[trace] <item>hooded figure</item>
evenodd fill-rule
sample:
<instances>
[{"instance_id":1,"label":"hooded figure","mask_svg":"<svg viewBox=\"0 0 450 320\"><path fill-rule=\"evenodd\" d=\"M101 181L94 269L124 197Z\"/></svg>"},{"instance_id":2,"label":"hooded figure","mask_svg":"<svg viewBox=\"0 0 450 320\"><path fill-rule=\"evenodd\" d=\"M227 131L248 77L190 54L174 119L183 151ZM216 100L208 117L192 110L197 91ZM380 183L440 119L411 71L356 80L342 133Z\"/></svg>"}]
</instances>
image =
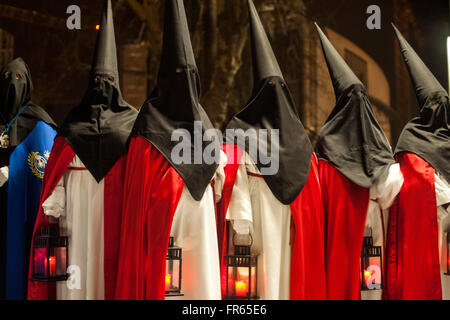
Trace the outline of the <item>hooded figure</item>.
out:
<instances>
[{"instance_id":1,"label":"hooded figure","mask_svg":"<svg viewBox=\"0 0 450 320\"><path fill-rule=\"evenodd\" d=\"M43 174L56 133L54 123L47 113L40 107L31 102L31 95L33 88L30 72L27 65L21 58L17 58L4 67L0 74L0 130L1 134L0 161L0 299L24 299L26 295L26 290L28 263L28 256L33 228L36 217Z\"/></svg>"},{"instance_id":2,"label":"hooded figure","mask_svg":"<svg viewBox=\"0 0 450 320\"><path fill-rule=\"evenodd\" d=\"M211 122L199 102L200 82L192 48L183 0L166 0L165 5L165 20L162 58L156 87L142 108L133 129L127 166L123 208L124 220L122 227L117 299L138 299L161 300L178 284L167 271L166 258L170 235L174 238L175 245L183 248L181 287L183 295L176 298L200 300L220 298L220 277L215 212L214 193L211 183L217 170L220 153L220 144L214 130L210 140L207 136L207 130L212 128ZM212 156L205 159L205 153Z\"/></svg>"},{"instance_id":3,"label":"hooded figure","mask_svg":"<svg viewBox=\"0 0 450 320\"><path fill-rule=\"evenodd\" d=\"M420 108L420 115L409 122L400 136L395 153L405 179L404 185L390 213L386 264L387 279L385 298L390 299L450 299L450 275L445 275L449 259L446 255L446 242L445 233L450 231L450 117L449 96L398 30L394 27L402 53L411 77Z\"/></svg>"},{"instance_id":4,"label":"hooded figure","mask_svg":"<svg viewBox=\"0 0 450 320\"><path fill-rule=\"evenodd\" d=\"M117 57L111 2L106 0L104 6L88 88L81 104L68 115L55 142L46 172L38 218L34 231L37 235L43 226L58 222L61 234L69 236L68 262L71 267L71 277L65 282L50 283L29 281L28 299L61 299L65 300L104 299L113 299L117 269L120 231L123 182L126 161L127 141L137 114L136 110L123 101L118 80ZM30 278L33 271L30 266Z\"/></svg>"},{"instance_id":5,"label":"hooded figure","mask_svg":"<svg viewBox=\"0 0 450 320\"><path fill-rule=\"evenodd\" d=\"M329 299L361 299L361 287L367 287L375 291L364 291L362 299L381 299L382 265L374 265L365 270L365 276L362 280L361 261L361 253L363 246L363 238L372 238L374 246L384 246L384 221L387 211L401 187L403 180L398 164L394 160L390 145L378 123L373 112L365 87L352 71L332 45L320 28L316 24L336 96L336 105L320 132L316 150L319 160L319 168L327 230L326 231L326 255L327 295Z\"/></svg>"},{"instance_id":6,"label":"hooded figure","mask_svg":"<svg viewBox=\"0 0 450 320\"><path fill-rule=\"evenodd\" d=\"M227 144L224 148L228 158L225 173L226 177L222 200L219 206L219 221L224 227L219 228L219 240L222 244L222 256L227 255L225 219L230 220L233 227L228 236L233 239L233 233L242 236L250 234L253 240L252 250L258 257L257 295L262 299L276 300L281 299L325 299L324 233L323 212L321 195L318 180L317 159L313 152L311 144L297 113L296 108L256 9L253 2L248 0L253 62L253 77L254 85L253 94L246 107L232 119L227 128ZM227 285L225 263L222 259L222 280L223 292ZM248 281L248 275L240 275L239 281ZM232 244L229 240L229 252L232 253ZM234 289L234 285L230 285L228 292Z\"/></svg>"}]
</instances>

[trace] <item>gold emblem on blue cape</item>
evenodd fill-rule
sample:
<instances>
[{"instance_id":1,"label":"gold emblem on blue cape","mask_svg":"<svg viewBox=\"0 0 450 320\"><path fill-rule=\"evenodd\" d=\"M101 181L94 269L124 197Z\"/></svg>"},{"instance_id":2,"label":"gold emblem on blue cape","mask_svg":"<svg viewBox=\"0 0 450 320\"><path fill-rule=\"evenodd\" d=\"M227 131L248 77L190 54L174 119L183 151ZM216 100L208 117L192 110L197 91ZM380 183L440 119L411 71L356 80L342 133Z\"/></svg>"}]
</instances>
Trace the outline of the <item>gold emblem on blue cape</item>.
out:
<instances>
[{"instance_id":1,"label":"gold emblem on blue cape","mask_svg":"<svg viewBox=\"0 0 450 320\"><path fill-rule=\"evenodd\" d=\"M28 164L33 174L38 178L42 180L47 162L50 155L50 152L46 151L42 154L38 152L31 152L28 156Z\"/></svg>"}]
</instances>

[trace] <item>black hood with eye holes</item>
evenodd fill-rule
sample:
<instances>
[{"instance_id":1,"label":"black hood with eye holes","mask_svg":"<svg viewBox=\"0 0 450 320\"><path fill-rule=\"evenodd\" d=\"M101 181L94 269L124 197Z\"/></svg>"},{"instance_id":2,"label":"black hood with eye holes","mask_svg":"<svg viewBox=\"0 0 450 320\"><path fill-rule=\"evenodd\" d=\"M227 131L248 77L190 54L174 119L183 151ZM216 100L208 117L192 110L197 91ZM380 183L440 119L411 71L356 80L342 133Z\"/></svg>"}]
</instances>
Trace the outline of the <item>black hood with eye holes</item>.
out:
<instances>
[{"instance_id":1,"label":"black hood with eye holes","mask_svg":"<svg viewBox=\"0 0 450 320\"><path fill-rule=\"evenodd\" d=\"M401 152L411 152L416 154L425 160L450 183L450 106L448 94L414 50L401 34L398 29L394 27L401 50L411 78L420 107L420 115L409 122L405 127L399 138L395 152L397 154Z\"/></svg>"},{"instance_id":2,"label":"black hood with eye holes","mask_svg":"<svg viewBox=\"0 0 450 320\"><path fill-rule=\"evenodd\" d=\"M194 163L195 143L193 139L185 146L191 150L191 162L179 164L172 161L172 151L180 141L171 141L172 133L176 130L181 130L190 134L191 139L195 136L194 121L201 121L201 134L213 127L206 113L199 102L200 90L200 84L198 71L195 61L184 7L183 0L165 0L165 14L163 48L156 88L144 104L136 121L132 135L144 138L157 148L166 159L180 175L193 198L198 201L202 199L206 189L215 173L219 163L207 164L203 159L202 163ZM208 147L214 146L215 151L220 149L220 142L217 137L212 141L202 142L200 146L202 153Z\"/></svg>"},{"instance_id":3,"label":"black hood with eye holes","mask_svg":"<svg viewBox=\"0 0 450 320\"><path fill-rule=\"evenodd\" d=\"M0 73L0 131L3 132L6 126L18 113L24 105L28 105L19 116L12 124L9 132L10 146L15 147L21 143L35 127L38 121L42 121L56 128L56 126L51 118L44 109L36 105L31 102L31 96L33 88L30 71L28 67L22 58L17 58L5 66Z\"/></svg>"},{"instance_id":4,"label":"black hood with eye holes","mask_svg":"<svg viewBox=\"0 0 450 320\"><path fill-rule=\"evenodd\" d=\"M391 147L384 133L378 123L367 95L366 89L336 50L320 28L316 25L335 92L337 102L326 122L320 132L318 141L316 145L316 152L319 159L323 159L331 164L341 173L354 183L365 188L369 188L386 178L389 172L389 166L395 163Z\"/></svg>"},{"instance_id":5,"label":"black hood with eye holes","mask_svg":"<svg viewBox=\"0 0 450 320\"><path fill-rule=\"evenodd\" d=\"M65 120L60 129L60 133L67 141L77 155L96 180L99 183L114 165L120 157L127 152L127 142L138 111L123 100L119 85L116 47L111 2L110 0L106 0L102 16L100 30L98 35L94 59L90 75L89 85L81 104L73 109Z\"/></svg>"},{"instance_id":6,"label":"black hood with eye holes","mask_svg":"<svg viewBox=\"0 0 450 320\"><path fill-rule=\"evenodd\" d=\"M248 0L251 37L253 69L253 80L254 84L252 97L246 107L232 119L226 129L254 130L258 135L250 136L245 144L245 137L240 136L239 131L235 131L238 141L233 141L227 134L227 143L236 144L248 152L251 147L258 145L258 155L250 153L253 161L262 173L264 169L271 167L274 163L267 164L260 156L269 152L278 152L278 171L274 174L263 174L264 179L273 194L281 203L288 205L295 201L308 180L313 150L311 143L297 114L291 94L283 78L281 71L253 2ZM272 129L279 130L279 141L278 145L271 139ZM268 140L264 135L260 138L261 130L267 130Z\"/></svg>"}]
</instances>

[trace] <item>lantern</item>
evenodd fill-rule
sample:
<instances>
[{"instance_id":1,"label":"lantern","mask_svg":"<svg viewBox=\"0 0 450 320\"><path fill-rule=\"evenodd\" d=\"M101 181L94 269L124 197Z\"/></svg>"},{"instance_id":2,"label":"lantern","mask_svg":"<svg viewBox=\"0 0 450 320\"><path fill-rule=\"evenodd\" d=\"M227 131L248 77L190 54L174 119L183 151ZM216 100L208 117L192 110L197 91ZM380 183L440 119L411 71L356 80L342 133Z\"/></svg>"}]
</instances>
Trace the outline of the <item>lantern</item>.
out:
<instances>
[{"instance_id":1,"label":"lantern","mask_svg":"<svg viewBox=\"0 0 450 320\"><path fill-rule=\"evenodd\" d=\"M235 237L233 238L234 250L234 255L230 255L226 257L227 261L227 278L226 295L225 299L248 300L257 299L257 255L251 255L251 247L253 240L249 234L250 241L245 245L237 245L235 242Z\"/></svg>"},{"instance_id":2,"label":"lantern","mask_svg":"<svg viewBox=\"0 0 450 320\"><path fill-rule=\"evenodd\" d=\"M169 297L176 296L184 296L181 293L181 286L182 264L182 249L174 246L174 237L170 237L168 251L166 259L165 287L165 295Z\"/></svg>"},{"instance_id":3,"label":"lantern","mask_svg":"<svg viewBox=\"0 0 450 320\"><path fill-rule=\"evenodd\" d=\"M64 281L68 279L67 271L68 265L68 237L60 236L59 226L55 225L50 226L45 226L40 228L38 235L34 237L32 253L33 257L33 264L32 281L41 281L45 282Z\"/></svg>"},{"instance_id":4,"label":"lantern","mask_svg":"<svg viewBox=\"0 0 450 320\"><path fill-rule=\"evenodd\" d=\"M361 290L378 290L382 289L382 250L381 246L373 246L373 236L364 237L362 250L361 257Z\"/></svg>"},{"instance_id":5,"label":"lantern","mask_svg":"<svg viewBox=\"0 0 450 320\"><path fill-rule=\"evenodd\" d=\"M446 242L446 255L447 253L446 260L446 270L445 275L446 275L450 276L450 232L446 232L446 238L445 236Z\"/></svg>"}]
</instances>

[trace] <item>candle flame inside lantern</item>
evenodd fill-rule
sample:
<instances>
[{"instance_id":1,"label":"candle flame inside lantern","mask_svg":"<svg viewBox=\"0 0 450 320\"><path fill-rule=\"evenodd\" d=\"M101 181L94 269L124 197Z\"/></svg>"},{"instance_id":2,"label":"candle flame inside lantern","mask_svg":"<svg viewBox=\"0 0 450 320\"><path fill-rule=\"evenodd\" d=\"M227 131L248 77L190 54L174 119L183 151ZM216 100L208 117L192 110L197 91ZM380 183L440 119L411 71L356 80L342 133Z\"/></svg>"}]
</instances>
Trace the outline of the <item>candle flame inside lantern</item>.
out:
<instances>
[{"instance_id":1,"label":"candle flame inside lantern","mask_svg":"<svg viewBox=\"0 0 450 320\"><path fill-rule=\"evenodd\" d=\"M50 256L49 259L49 275L50 277L54 277L55 276L56 264L56 258L54 256Z\"/></svg>"},{"instance_id":2,"label":"candle flame inside lantern","mask_svg":"<svg viewBox=\"0 0 450 320\"><path fill-rule=\"evenodd\" d=\"M364 273L365 283L367 283L367 280L371 278L372 274L372 273L366 270Z\"/></svg>"},{"instance_id":3,"label":"candle flame inside lantern","mask_svg":"<svg viewBox=\"0 0 450 320\"><path fill-rule=\"evenodd\" d=\"M235 284L235 295L238 297L243 297L247 296L247 284L243 281L236 281Z\"/></svg>"},{"instance_id":4,"label":"candle flame inside lantern","mask_svg":"<svg viewBox=\"0 0 450 320\"><path fill-rule=\"evenodd\" d=\"M96 30L100 30L100 25L97 24L95 27Z\"/></svg>"},{"instance_id":5,"label":"candle flame inside lantern","mask_svg":"<svg viewBox=\"0 0 450 320\"><path fill-rule=\"evenodd\" d=\"M169 274L165 276L165 291L170 291L171 283L172 282L172 278L170 274Z\"/></svg>"}]
</instances>

